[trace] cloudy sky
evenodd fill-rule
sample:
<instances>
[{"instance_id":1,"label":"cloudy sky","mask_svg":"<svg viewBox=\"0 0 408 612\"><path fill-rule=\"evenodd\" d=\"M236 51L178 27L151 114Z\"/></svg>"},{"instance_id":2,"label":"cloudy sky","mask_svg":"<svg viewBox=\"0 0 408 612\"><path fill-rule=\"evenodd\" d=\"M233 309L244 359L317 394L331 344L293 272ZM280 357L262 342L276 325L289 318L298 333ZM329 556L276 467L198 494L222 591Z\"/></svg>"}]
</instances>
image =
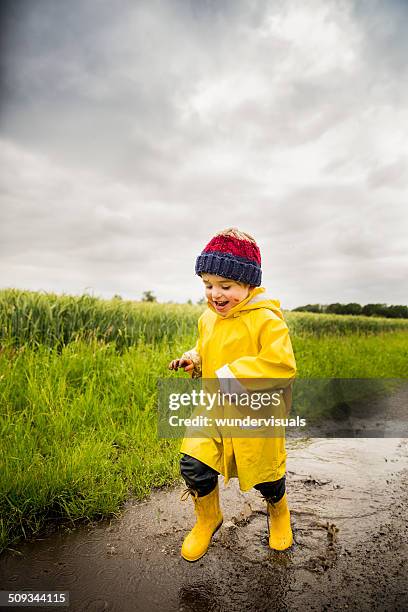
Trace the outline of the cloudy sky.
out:
<instances>
[{"instance_id":1,"label":"cloudy sky","mask_svg":"<svg viewBox=\"0 0 408 612\"><path fill-rule=\"evenodd\" d=\"M152 290L161 301L200 299L203 283L194 274L194 260L215 232L231 225L253 234L261 248L264 286L288 308L311 302L407 303L408 155L408 38L406 34L408 2L392 0L268 0L14 0L1 3L0 210L0 286L79 294L85 291L108 298L116 293L137 300L144 290Z\"/></svg>"}]
</instances>

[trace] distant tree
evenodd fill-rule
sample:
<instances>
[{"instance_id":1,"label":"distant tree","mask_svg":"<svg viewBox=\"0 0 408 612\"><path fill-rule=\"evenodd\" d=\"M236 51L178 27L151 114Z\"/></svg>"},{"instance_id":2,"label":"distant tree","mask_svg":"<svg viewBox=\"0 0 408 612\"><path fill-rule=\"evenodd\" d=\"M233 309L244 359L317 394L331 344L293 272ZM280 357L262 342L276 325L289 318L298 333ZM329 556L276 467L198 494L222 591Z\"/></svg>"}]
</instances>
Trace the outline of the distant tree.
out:
<instances>
[{"instance_id":1,"label":"distant tree","mask_svg":"<svg viewBox=\"0 0 408 612\"><path fill-rule=\"evenodd\" d=\"M408 306L398 305L392 305L388 307L388 312L387 316L391 318L408 318Z\"/></svg>"},{"instance_id":2,"label":"distant tree","mask_svg":"<svg viewBox=\"0 0 408 612\"><path fill-rule=\"evenodd\" d=\"M373 304L369 303L371 304L366 304L362 309L362 314L366 316L386 316L387 310L387 305L385 304Z\"/></svg>"},{"instance_id":3,"label":"distant tree","mask_svg":"<svg viewBox=\"0 0 408 612\"><path fill-rule=\"evenodd\" d=\"M157 302L157 299L153 292L149 290L143 292L142 301L145 302Z\"/></svg>"},{"instance_id":4,"label":"distant tree","mask_svg":"<svg viewBox=\"0 0 408 612\"><path fill-rule=\"evenodd\" d=\"M201 297L203 298L200 298L197 302L198 305L202 305L206 304L206 302L205 298Z\"/></svg>"},{"instance_id":5,"label":"distant tree","mask_svg":"<svg viewBox=\"0 0 408 612\"><path fill-rule=\"evenodd\" d=\"M121 300L123 299L121 295L117 294L115 294L112 299L115 300Z\"/></svg>"},{"instance_id":6,"label":"distant tree","mask_svg":"<svg viewBox=\"0 0 408 612\"><path fill-rule=\"evenodd\" d=\"M193 300L189 299L187 300L187 304L192 305L192 301Z\"/></svg>"},{"instance_id":7,"label":"distant tree","mask_svg":"<svg viewBox=\"0 0 408 612\"><path fill-rule=\"evenodd\" d=\"M333 303L328 305L312 304L308 304L304 306L300 306L293 309L293 311L302 312L307 312L324 313L340 315L355 315L374 316L392 318L408 318L408 306L402 305L395 305L387 306L387 304L382 303L361 305L357 303L349 303L345 304L337 303Z\"/></svg>"},{"instance_id":8,"label":"distant tree","mask_svg":"<svg viewBox=\"0 0 408 612\"><path fill-rule=\"evenodd\" d=\"M322 312L322 308L320 304L306 304L308 305L296 307L293 311L302 312L309 312L320 313Z\"/></svg>"},{"instance_id":9,"label":"distant tree","mask_svg":"<svg viewBox=\"0 0 408 612\"><path fill-rule=\"evenodd\" d=\"M362 307L360 304L356 303L349 303L345 305L345 314L356 315L361 315L362 313Z\"/></svg>"},{"instance_id":10,"label":"distant tree","mask_svg":"<svg viewBox=\"0 0 408 612\"><path fill-rule=\"evenodd\" d=\"M394 305L388 306L385 304L368 304L362 308L364 314L368 316L378 316L392 318L408 318L408 307L403 305Z\"/></svg>"},{"instance_id":11,"label":"distant tree","mask_svg":"<svg viewBox=\"0 0 408 612\"><path fill-rule=\"evenodd\" d=\"M329 304L326 308L326 312L332 314L344 314L344 308L342 304L338 303L331 303L333 304Z\"/></svg>"}]
</instances>

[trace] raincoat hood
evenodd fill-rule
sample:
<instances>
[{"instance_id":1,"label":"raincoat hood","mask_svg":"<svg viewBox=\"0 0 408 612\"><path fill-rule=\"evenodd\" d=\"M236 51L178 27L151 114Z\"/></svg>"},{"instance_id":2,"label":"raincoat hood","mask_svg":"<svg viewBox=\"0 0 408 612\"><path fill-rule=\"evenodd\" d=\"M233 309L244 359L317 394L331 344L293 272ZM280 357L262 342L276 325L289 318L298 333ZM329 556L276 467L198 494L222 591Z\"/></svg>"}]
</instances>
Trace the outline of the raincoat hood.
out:
<instances>
[{"instance_id":1,"label":"raincoat hood","mask_svg":"<svg viewBox=\"0 0 408 612\"><path fill-rule=\"evenodd\" d=\"M284 320L282 312L280 308L280 301L277 299L272 299L267 295L264 287L257 287L250 291L248 296L242 301L231 309L224 315L216 310L212 304L208 301L208 308L220 318L224 319L237 316L244 311L255 310L261 308L266 308L274 312L280 319Z\"/></svg>"}]
</instances>

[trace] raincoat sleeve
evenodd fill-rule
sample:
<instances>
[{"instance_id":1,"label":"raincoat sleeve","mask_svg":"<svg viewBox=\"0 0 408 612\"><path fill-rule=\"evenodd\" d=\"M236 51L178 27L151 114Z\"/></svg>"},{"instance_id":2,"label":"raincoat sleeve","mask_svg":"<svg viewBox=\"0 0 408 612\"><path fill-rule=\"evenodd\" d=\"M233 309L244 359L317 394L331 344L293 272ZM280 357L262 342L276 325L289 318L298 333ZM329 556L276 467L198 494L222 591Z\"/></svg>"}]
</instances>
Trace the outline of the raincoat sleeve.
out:
<instances>
[{"instance_id":1,"label":"raincoat sleeve","mask_svg":"<svg viewBox=\"0 0 408 612\"><path fill-rule=\"evenodd\" d=\"M192 378L197 378L201 377L202 373L202 369L201 364L202 363L201 356L201 316L198 322L198 338L195 346L191 349L185 352L181 357L183 359L192 359L194 366L194 368L191 373Z\"/></svg>"},{"instance_id":2,"label":"raincoat sleeve","mask_svg":"<svg viewBox=\"0 0 408 612\"><path fill-rule=\"evenodd\" d=\"M259 331L259 341L260 349L258 354L254 356L243 356L225 365L216 372L219 379L229 379L229 388L236 389L262 388L262 381L268 380L267 388L285 388L291 384L296 374L296 364L288 329L285 320L269 318L263 322ZM258 379L252 383L245 379Z\"/></svg>"}]
</instances>

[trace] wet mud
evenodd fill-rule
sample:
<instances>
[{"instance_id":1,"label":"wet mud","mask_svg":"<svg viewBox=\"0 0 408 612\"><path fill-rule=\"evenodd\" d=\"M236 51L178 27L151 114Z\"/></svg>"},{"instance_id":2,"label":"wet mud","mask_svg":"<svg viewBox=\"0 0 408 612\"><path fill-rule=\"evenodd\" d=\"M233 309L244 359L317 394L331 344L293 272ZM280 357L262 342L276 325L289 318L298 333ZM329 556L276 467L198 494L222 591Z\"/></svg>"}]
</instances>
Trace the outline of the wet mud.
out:
<instances>
[{"instance_id":1,"label":"wet mud","mask_svg":"<svg viewBox=\"0 0 408 612\"><path fill-rule=\"evenodd\" d=\"M241 493L235 480L225 487L219 479L224 522L206 555L194 564L183 561L179 552L183 538L194 522L192 500L180 501L183 485L157 491L147 501L127 503L120 517L69 530L63 527L56 533L6 551L0 558L0 588L4 590L66 590L70 592L70 610L77 612L121 611L193 611L342 610L408 610L408 440L395 438L377 439L320 439L288 441L287 486L295 543L288 551L279 552L268 549L265 502L255 490Z\"/></svg>"}]
</instances>

